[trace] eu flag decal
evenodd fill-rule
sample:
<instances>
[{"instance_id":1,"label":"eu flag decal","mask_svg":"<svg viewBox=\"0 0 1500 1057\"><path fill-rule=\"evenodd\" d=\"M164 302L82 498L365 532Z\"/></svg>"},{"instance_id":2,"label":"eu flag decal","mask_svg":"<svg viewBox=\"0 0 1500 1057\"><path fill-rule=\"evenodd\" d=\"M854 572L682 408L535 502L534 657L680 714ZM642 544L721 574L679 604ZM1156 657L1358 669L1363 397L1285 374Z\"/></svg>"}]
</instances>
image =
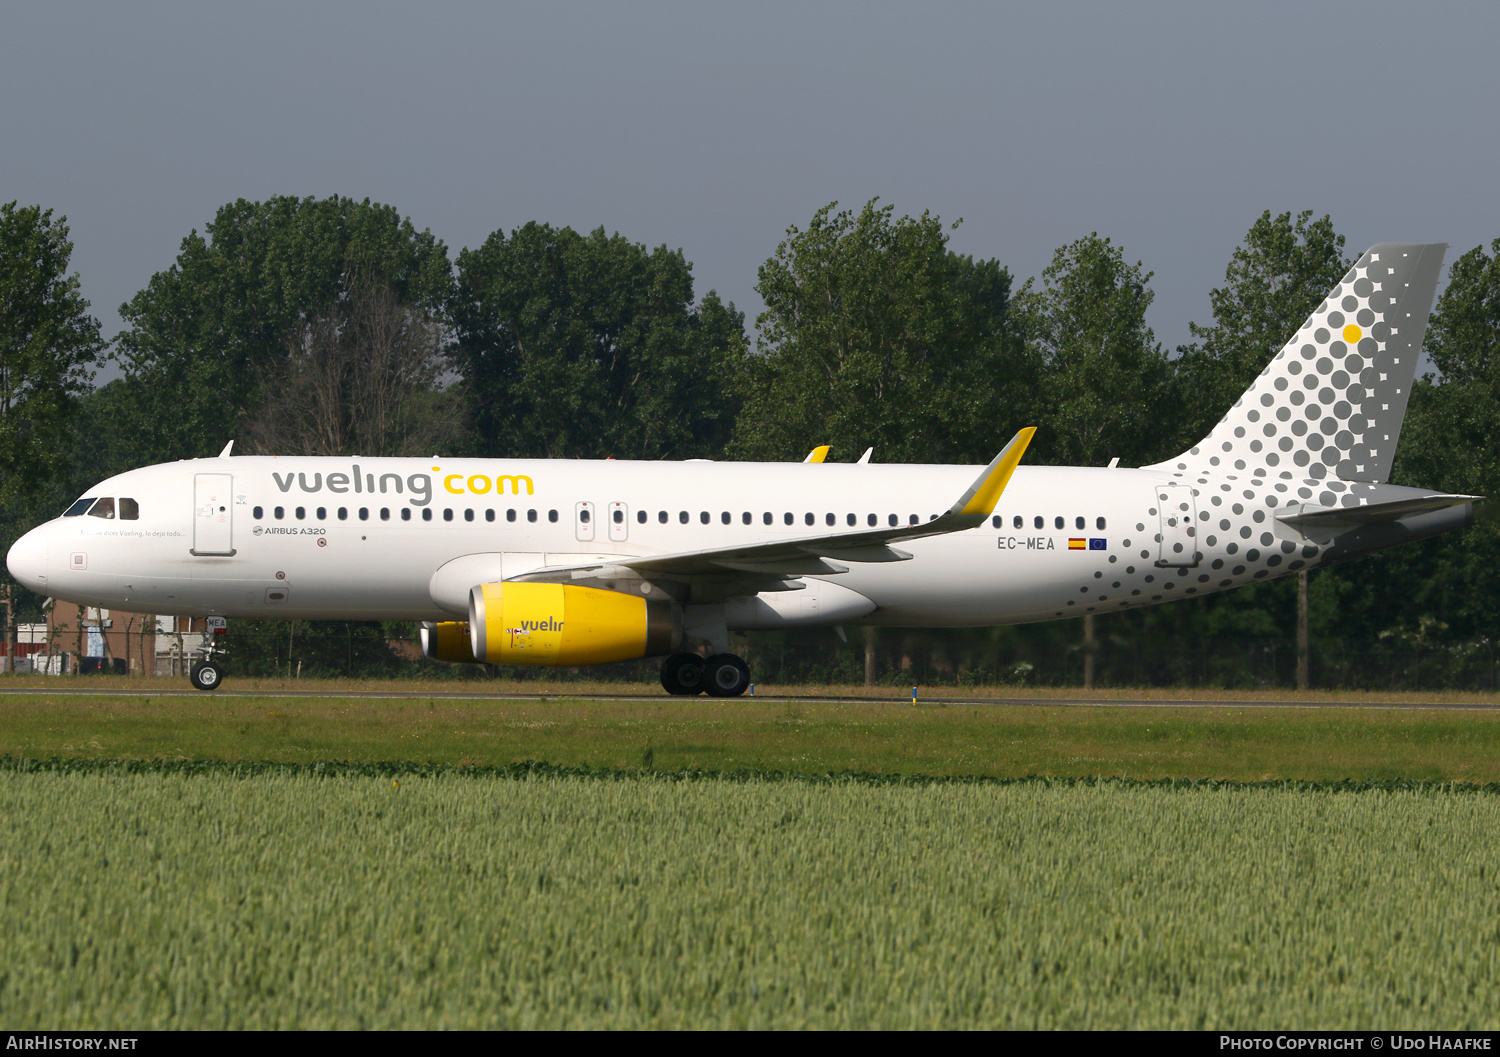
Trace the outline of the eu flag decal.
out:
<instances>
[{"instance_id":1,"label":"eu flag decal","mask_svg":"<svg viewBox=\"0 0 1500 1057\"><path fill-rule=\"evenodd\" d=\"M1089 538L1088 550L1107 550L1107 541L1103 538Z\"/></svg>"}]
</instances>

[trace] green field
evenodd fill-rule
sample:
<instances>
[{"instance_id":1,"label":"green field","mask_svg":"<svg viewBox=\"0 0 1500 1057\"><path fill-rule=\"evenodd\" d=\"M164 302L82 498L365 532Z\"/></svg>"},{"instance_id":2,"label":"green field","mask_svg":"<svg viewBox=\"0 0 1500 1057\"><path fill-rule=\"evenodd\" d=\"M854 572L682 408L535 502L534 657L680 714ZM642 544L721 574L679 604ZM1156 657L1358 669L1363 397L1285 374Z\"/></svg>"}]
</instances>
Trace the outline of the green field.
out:
<instances>
[{"instance_id":1,"label":"green field","mask_svg":"<svg viewBox=\"0 0 1500 1057\"><path fill-rule=\"evenodd\" d=\"M1500 796L1424 789L1370 790L1037 781L958 783L433 774L320 776L307 772L112 773L105 764L69 773L0 769L0 950L0 1016L10 1029L158 1027L1355 1027L1496 1029L1500 954Z\"/></svg>"},{"instance_id":2,"label":"green field","mask_svg":"<svg viewBox=\"0 0 1500 1057\"><path fill-rule=\"evenodd\" d=\"M139 696L0 696L0 1021L12 1028L569 1026L1427 1028L1500 1027L1500 712L1471 708L1176 706L1021 706L777 701Z\"/></svg>"},{"instance_id":3,"label":"green field","mask_svg":"<svg viewBox=\"0 0 1500 1057\"><path fill-rule=\"evenodd\" d=\"M338 760L494 765L534 759L569 766L677 769L743 770L803 773L857 772L944 775L1234 779L1242 781L1406 779L1443 782L1500 783L1500 710L1365 708L1254 708L1227 701L1223 707L1116 707L919 705L657 698L627 702L564 698L542 701L192 696L0 696L0 755L36 758L60 757L308 762Z\"/></svg>"}]
</instances>

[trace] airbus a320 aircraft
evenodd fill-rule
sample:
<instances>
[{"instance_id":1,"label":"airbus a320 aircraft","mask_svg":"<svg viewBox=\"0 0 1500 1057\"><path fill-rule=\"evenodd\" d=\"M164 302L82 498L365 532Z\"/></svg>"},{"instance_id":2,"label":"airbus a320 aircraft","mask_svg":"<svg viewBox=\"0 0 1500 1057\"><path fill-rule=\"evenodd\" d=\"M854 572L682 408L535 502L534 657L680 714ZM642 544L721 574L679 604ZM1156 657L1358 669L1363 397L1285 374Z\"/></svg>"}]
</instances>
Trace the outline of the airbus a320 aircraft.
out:
<instances>
[{"instance_id":1,"label":"airbus a320 aircraft","mask_svg":"<svg viewBox=\"0 0 1500 1057\"><path fill-rule=\"evenodd\" d=\"M584 665L663 655L662 684L672 694L739 695L751 681L746 663L730 652L730 630L856 626L971 626L1041 621L1143 606L1234 588L1459 528L1471 521L1476 497L1387 485L1445 246L1385 243L1365 253L1206 438L1173 460L1141 468L1017 466L1034 430L1022 429L987 466L448 459L227 457L155 465L111 478L11 547L7 567L25 587L61 600L128 611L230 617L421 621L424 650L436 659L513 665ZM200 690L220 686L223 660L211 644L190 677ZM713 653L705 659L688 647L705 639Z\"/></svg>"}]
</instances>

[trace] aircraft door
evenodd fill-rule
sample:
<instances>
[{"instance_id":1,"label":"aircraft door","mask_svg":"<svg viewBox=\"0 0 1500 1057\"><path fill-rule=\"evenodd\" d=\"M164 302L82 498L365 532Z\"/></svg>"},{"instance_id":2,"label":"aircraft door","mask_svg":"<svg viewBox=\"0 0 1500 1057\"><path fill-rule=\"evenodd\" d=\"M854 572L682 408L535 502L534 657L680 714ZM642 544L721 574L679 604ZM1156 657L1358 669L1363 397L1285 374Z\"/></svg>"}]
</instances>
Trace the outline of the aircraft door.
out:
<instances>
[{"instance_id":1,"label":"aircraft door","mask_svg":"<svg viewBox=\"0 0 1500 1057\"><path fill-rule=\"evenodd\" d=\"M625 542L628 537L628 507L623 502L615 501L608 504L608 523L609 539L613 542Z\"/></svg>"},{"instance_id":2,"label":"aircraft door","mask_svg":"<svg viewBox=\"0 0 1500 1057\"><path fill-rule=\"evenodd\" d=\"M1154 491L1158 502L1160 550L1156 565L1160 567L1196 567L1201 557L1196 541L1196 505L1194 490L1189 486L1172 482L1158 485Z\"/></svg>"},{"instance_id":3,"label":"aircraft door","mask_svg":"<svg viewBox=\"0 0 1500 1057\"><path fill-rule=\"evenodd\" d=\"M194 509L192 554L196 556L233 556L236 552L232 544L232 474L200 473L194 475Z\"/></svg>"},{"instance_id":4,"label":"aircraft door","mask_svg":"<svg viewBox=\"0 0 1500 1057\"><path fill-rule=\"evenodd\" d=\"M593 502L578 502L575 506L575 519L576 537L579 541L588 542L593 541L595 537L595 511Z\"/></svg>"}]
</instances>

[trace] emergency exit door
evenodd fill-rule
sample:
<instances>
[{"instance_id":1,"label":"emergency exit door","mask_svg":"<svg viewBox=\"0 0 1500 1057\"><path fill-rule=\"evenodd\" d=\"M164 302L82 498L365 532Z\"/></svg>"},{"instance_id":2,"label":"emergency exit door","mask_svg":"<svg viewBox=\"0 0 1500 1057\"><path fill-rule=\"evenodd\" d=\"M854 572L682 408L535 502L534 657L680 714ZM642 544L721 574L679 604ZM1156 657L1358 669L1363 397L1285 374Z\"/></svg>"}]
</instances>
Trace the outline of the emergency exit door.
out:
<instances>
[{"instance_id":1,"label":"emergency exit door","mask_svg":"<svg viewBox=\"0 0 1500 1057\"><path fill-rule=\"evenodd\" d=\"M232 474L199 473L194 476L194 492L193 545L190 553L196 556L231 556L236 553L232 543Z\"/></svg>"}]
</instances>

